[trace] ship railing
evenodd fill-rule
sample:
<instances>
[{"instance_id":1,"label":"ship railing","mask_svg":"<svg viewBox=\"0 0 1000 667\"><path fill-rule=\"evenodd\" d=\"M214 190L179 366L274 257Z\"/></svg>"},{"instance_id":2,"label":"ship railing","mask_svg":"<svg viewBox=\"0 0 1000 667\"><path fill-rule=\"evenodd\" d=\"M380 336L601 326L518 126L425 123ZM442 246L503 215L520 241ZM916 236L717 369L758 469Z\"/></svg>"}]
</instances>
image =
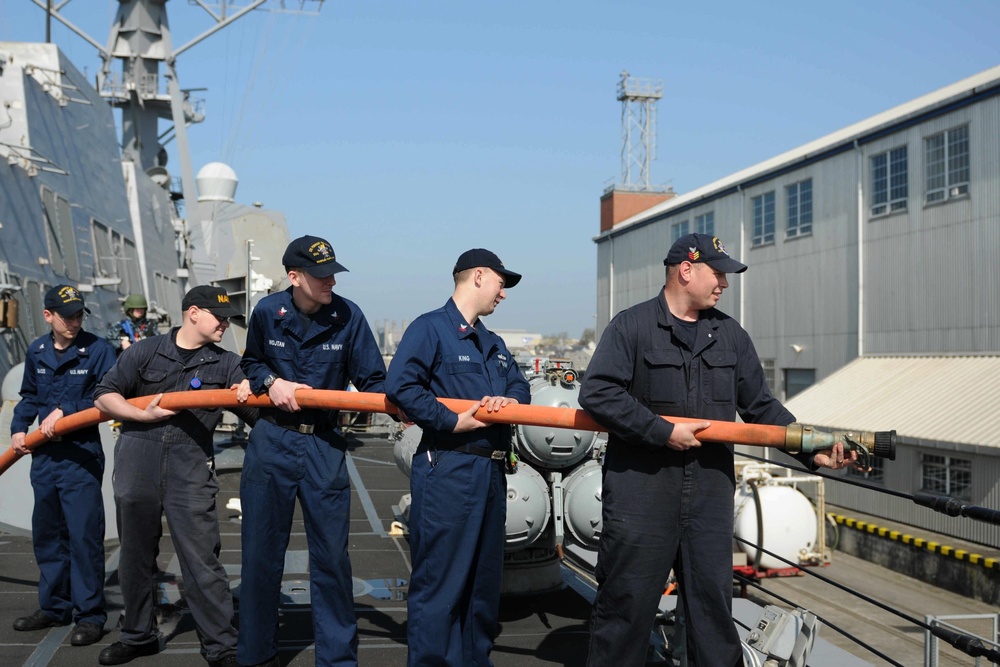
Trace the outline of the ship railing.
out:
<instances>
[{"instance_id":1,"label":"ship railing","mask_svg":"<svg viewBox=\"0 0 1000 667\"><path fill-rule=\"evenodd\" d=\"M114 72L110 74L101 72L98 76L98 89L102 97L117 103L124 103L128 101L134 92L141 99L145 101L155 100L165 102L170 102L169 83L167 77L162 77L157 73L150 73L142 74L137 77L128 77L122 72ZM187 116L204 114L205 98L192 96L190 92L204 90L203 88L183 89L185 104L191 108L185 109Z\"/></svg>"},{"instance_id":2,"label":"ship railing","mask_svg":"<svg viewBox=\"0 0 1000 667\"><path fill-rule=\"evenodd\" d=\"M929 615L925 617L925 622L930 626L943 627L955 632L965 633L991 647L995 650L1000 649L1000 614L963 614L961 615L941 615L937 616ZM937 667L941 664L940 639L929 630L925 630L925 666L930 667ZM983 660L983 656L977 656L974 663L976 667L984 667L988 664Z\"/></svg>"}]
</instances>

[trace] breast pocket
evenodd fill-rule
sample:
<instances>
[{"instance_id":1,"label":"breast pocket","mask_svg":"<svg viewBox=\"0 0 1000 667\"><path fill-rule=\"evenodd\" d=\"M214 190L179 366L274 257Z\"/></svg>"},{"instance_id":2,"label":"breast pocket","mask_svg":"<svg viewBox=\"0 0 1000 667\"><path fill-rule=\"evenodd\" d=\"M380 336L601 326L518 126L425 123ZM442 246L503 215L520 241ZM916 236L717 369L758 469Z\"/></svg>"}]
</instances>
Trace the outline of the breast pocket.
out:
<instances>
[{"instance_id":1,"label":"breast pocket","mask_svg":"<svg viewBox=\"0 0 1000 667\"><path fill-rule=\"evenodd\" d=\"M490 393L488 387L484 384L482 367L476 362L447 362L442 365L445 376L443 380L446 387L446 391L449 396L457 398L479 398L486 394Z\"/></svg>"},{"instance_id":2,"label":"breast pocket","mask_svg":"<svg viewBox=\"0 0 1000 667\"><path fill-rule=\"evenodd\" d=\"M200 369L197 373L197 377L201 380L201 387L208 389L228 389L230 385L226 374L216 364L209 367Z\"/></svg>"},{"instance_id":3,"label":"breast pocket","mask_svg":"<svg viewBox=\"0 0 1000 667\"><path fill-rule=\"evenodd\" d=\"M706 402L716 404L726 404L735 402L736 390L735 382L737 359L737 353L732 350L711 350L702 355L702 360L708 380L706 384L704 397Z\"/></svg>"},{"instance_id":4,"label":"breast pocket","mask_svg":"<svg viewBox=\"0 0 1000 667\"><path fill-rule=\"evenodd\" d=\"M141 368L139 374L142 379L144 386L155 385L164 381L167 375L167 371L153 368Z\"/></svg>"},{"instance_id":5,"label":"breast pocket","mask_svg":"<svg viewBox=\"0 0 1000 667\"><path fill-rule=\"evenodd\" d=\"M647 374L646 399L647 404L655 411L657 407L675 407L683 404L686 394L686 386L683 357L678 349L653 349L645 351L643 356Z\"/></svg>"}]
</instances>

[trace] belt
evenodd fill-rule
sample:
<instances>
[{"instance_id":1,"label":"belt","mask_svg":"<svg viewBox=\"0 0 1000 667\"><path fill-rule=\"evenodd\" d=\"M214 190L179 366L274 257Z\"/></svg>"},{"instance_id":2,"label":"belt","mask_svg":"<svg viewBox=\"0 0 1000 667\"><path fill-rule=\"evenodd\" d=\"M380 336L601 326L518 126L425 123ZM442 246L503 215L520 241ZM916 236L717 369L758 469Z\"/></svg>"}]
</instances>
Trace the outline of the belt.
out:
<instances>
[{"instance_id":1,"label":"belt","mask_svg":"<svg viewBox=\"0 0 1000 667\"><path fill-rule=\"evenodd\" d=\"M316 422L312 423L301 421L296 421L297 413L287 413L289 417L277 417L273 411L262 410L260 414L260 419L285 429L307 435L333 429L333 422L325 418L321 419Z\"/></svg>"},{"instance_id":2,"label":"belt","mask_svg":"<svg viewBox=\"0 0 1000 667\"><path fill-rule=\"evenodd\" d=\"M473 445L460 445L455 447L437 447L440 449L451 451L458 451L484 457L496 461L502 461L506 460L508 454L508 450L495 450Z\"/></svg>"}]
</instances>

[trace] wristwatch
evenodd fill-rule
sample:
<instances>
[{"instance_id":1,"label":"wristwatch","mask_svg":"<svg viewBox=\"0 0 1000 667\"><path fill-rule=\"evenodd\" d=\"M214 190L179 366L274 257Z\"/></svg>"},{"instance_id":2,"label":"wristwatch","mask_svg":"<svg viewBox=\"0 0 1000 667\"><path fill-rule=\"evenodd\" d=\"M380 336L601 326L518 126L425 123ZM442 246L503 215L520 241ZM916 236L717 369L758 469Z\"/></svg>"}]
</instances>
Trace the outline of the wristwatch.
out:
<instances>
[{"instance_id":1,"label":"wristwatch","mask_svg":"<svg viewBox=\"0 0 1000 667\"><path fill-rule=\"evenodd\" d=\"M264 380L262 384L264 391L268 391L277 379L277 377L273 374L269 374Z\"/></svg>"}]
</instances>

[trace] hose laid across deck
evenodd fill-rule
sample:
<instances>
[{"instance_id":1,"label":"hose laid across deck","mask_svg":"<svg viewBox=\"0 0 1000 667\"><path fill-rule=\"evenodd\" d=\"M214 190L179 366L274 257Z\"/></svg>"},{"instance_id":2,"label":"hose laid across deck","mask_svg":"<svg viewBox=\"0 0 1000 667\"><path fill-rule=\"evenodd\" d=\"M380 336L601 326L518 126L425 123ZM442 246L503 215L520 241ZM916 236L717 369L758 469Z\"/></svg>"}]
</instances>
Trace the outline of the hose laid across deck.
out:
<instances>
[{"instance_id":1,"label":"hose laid across deck","mask_svg":"<svg viewBox=\"0 0 1000 667\"><path fill-rule=\"evenodd\" d=\"M510 404L493 413L481 407L474 416L482 422L554 427L591 431L607 431L582 410L545 406ZM730 422L679 417L663 417L672 423L711 421L711 426L695 434L698 440L704 442L722 442L771 447L784 447L786 443L786 428L779 426ZM398 410L383 394L332 390L300 389L294 393L299 407L354 412L397 414ZM177 410L200 408L272 407L268 396L252 396L244 403L238 403L234 389L214 390L164 393L159 403L164 409ZM60 418L55 424L54 435L60 435L113 418L94 407ZM440 402L456 413L464 412L479 401L439 398ZM11 448L0 454L0 476L22 456ZM30 451L49 440L37 429L26 436L26 446ZM156 396L145 396L128 400L133 405L144 409Z\"/></svg>"}]
</instances>

